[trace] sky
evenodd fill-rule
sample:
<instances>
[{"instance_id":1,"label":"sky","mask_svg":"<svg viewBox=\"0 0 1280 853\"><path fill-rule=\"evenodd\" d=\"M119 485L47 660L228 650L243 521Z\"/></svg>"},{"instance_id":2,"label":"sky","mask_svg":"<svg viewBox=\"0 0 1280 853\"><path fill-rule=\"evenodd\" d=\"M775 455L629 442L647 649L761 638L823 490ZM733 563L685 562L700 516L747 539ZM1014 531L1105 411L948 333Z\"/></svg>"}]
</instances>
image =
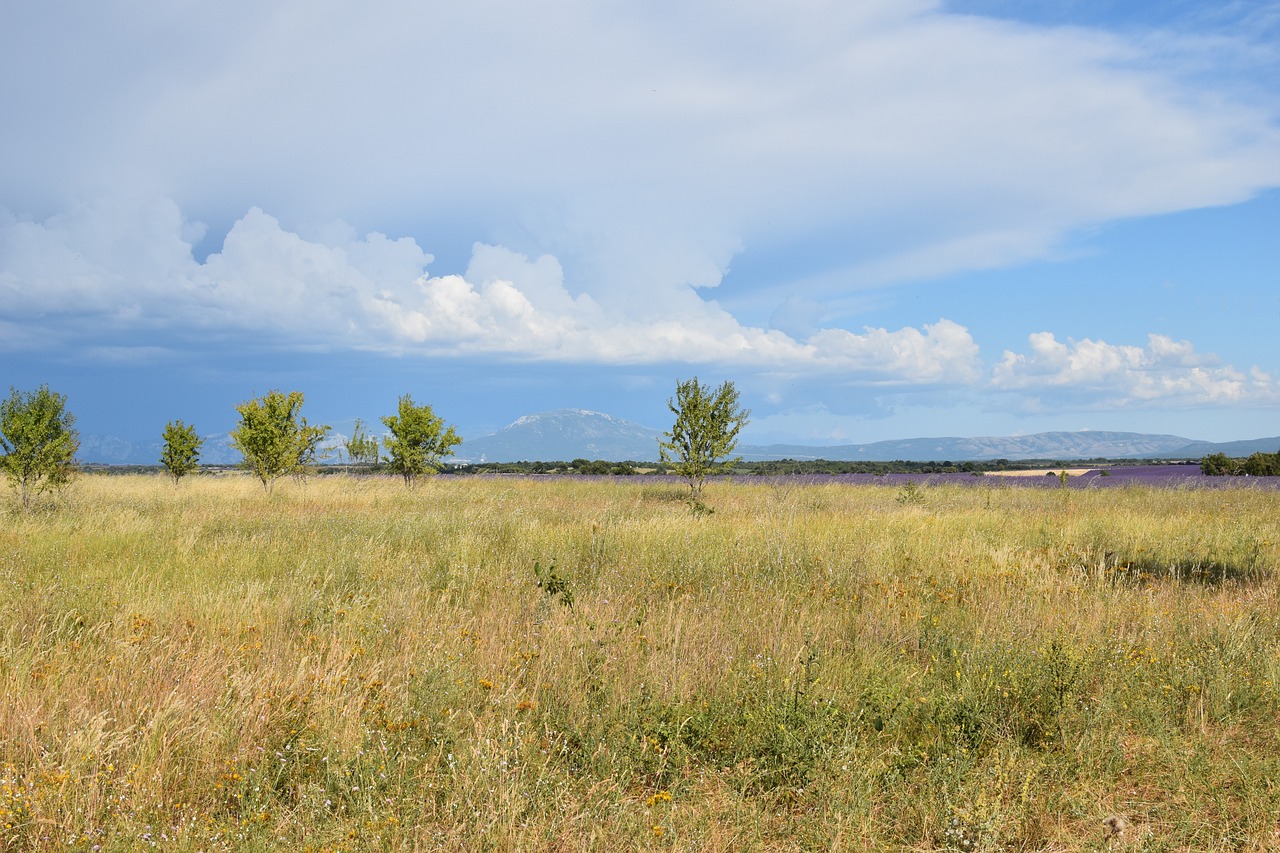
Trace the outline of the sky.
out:
<instances>
[{"instance_id":1,"label":"sky","mask_svg":"<svg viewBox=\"0 0 1280 853\"><path fill-rule=\"evenodd\" d=\"M666 429L677 381L734 382L752 415L743 442L834 444L929 436L987 436L1084 429L1168 433L1215 441L1280 435L1280 1L1134 3L1104 0L615 0L337 3L330 0L120 0L8 0L0 11L0 387L62 392L81 432L146 442L177 418L210 435L235 427L235 405L275 389L304 392L307 419L349 433L355 417L374 424L406 393L473 438L533 412L582 407Z\"/></svg>"}]
</instances>

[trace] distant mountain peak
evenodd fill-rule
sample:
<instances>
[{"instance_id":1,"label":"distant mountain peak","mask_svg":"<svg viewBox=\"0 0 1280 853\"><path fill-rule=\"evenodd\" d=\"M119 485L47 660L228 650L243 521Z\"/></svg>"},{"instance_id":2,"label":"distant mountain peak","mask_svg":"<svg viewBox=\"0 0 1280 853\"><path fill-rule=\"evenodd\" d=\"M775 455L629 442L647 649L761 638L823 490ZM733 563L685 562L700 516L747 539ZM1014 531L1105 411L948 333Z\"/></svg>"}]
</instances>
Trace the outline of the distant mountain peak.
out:
<instances>
[{"instance_id":1,"label":"distant mountain peak","mask_svg":"<svg viewBox=\"0 0 1280 853\"><path fill-rule=\"evenodd\" d=\"M536 461L568 461L578 458L613 461L648 461L657 459L657 442L660 432L633 422L607 414L584 409L566 408L522 416L494 433L463 442L454 458L458 461L489 462Z\"/></svg>"},{"instance_id":2,"label":"distant mountain peak","mask_svg":"<svg viewBox=\"0 0 1280 853\"><path fill-rule=\"evenodd\" d=\"M627 423L626 422L607 414L585 409L566 408L521 416L502 429L509 429L576 418L597 419L613 422Z\"/></svg>"}]
</instances>

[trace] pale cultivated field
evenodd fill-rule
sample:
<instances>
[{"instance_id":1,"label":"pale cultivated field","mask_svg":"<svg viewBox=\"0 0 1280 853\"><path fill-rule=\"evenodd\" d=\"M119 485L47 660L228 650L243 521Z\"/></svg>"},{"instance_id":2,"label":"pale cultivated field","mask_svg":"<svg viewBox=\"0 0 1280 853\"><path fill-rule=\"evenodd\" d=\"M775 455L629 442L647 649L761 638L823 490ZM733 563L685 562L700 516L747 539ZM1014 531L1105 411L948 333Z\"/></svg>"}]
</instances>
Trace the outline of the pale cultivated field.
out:
<instances>
[{"instance_id":1,"label":"pale cultivated field","mask_svg":"<svg viewBox=\"0 0 1280 853\"><path fill-rule=\"evenodd\" d=\"M986 472L987 476L1021 477L1040 476L1048 476L1060 474L1064 470L1071 477L1079 476L1098 469L1090 468L1066 468L1049 470L1042 469L1020 470L998 471Z\"/></svg>"}]
</instances>

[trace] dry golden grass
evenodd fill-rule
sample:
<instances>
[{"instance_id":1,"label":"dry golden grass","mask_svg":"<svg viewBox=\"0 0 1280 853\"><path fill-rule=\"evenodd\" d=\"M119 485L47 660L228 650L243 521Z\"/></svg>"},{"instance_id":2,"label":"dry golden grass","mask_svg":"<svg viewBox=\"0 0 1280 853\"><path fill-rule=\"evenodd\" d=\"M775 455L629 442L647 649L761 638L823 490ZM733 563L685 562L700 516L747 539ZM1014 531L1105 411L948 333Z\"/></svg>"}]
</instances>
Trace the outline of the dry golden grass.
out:
<instances>
[{"instance_id":1,"label":"dry golden grass","mask_svg":"<svg viewBox=\"0 0 1280 853\"><path fill-rule=\"evenodd\" d=\"M922 505L902 503L891 486L712 484L710 517L690 514L679 486L644 478L617 480L438 478L408 492L398 481L325 476L266 495L247 477L195 477L177 488L158 477L83 477L53 510L7 513L0 541L0 850L516 849L1179 850L1271 849L1280 815L1280 620L1276 608L1277 496L1267 492L1122 489L1071 492L993 486L924 488ZM1118 835L1102 823L1114 815L1128 823Z\"/></svg>"}]
</instances>

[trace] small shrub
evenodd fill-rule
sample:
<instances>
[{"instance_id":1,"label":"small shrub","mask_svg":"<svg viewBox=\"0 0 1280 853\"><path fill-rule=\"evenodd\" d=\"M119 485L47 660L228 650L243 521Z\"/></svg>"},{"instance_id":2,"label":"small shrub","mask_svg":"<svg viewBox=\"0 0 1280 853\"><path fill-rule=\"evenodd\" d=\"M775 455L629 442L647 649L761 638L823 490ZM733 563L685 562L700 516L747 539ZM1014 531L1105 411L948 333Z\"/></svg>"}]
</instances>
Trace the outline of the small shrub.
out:
<instances>
[{"instance_id":1,"label":"small shrub","mask_svg":"<svg viewBox=\"0 0 1280 853\"><path fill-rule=\"evenodd\" d=\"M537 585L553 600L557 600L564 606L572 608L574 604L574 593L570 586L567 578L559 572L554 557L544 569L539 561L534 562L534 572L537 579Z\"/></svg>"},{"instance_id":2,"label":"small shrub","mask_svg":"<svg viewBox=\"0 0 1280 853\"><path fill-rule=\"evenodd\" d=\"M688 502L692 515L700 517L706 517L714 514L714 508L702 501L700 497L690 497Z\"/></svg>"},{"instance_id":3,"label":"small shrub","mask_svg":"<svg viewBox=\"0 0 1280 853\"><path fill-rule=\"evenodd\" d=\"M895 499L898 504L905 506L916 506L923 505L925 502L923 491L914 481L908 480L899 492Z\"/></svg>"}]
</instances>

